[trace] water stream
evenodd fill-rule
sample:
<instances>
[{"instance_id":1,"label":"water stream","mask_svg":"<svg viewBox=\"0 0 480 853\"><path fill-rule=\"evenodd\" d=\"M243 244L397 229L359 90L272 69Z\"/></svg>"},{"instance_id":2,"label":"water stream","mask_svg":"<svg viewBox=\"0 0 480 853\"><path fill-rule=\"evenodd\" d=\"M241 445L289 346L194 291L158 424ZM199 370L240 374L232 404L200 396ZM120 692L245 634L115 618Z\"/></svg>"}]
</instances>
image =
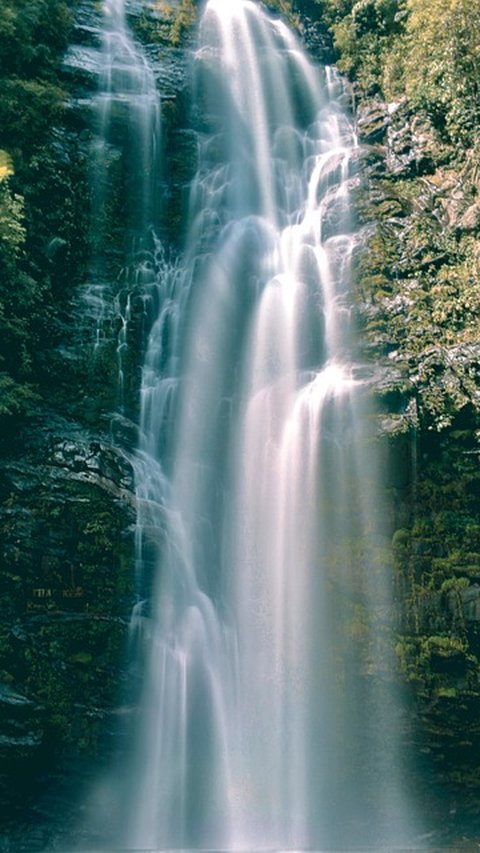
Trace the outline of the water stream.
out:
<instances>
[{"instance_id":1,"label":"water stream","mask_svg":"<svg viewBox=\"0 0 480 853\"><path fill-rule=\"evenodd\" d=\"M391 682L388 521L370 418L367 371L356 363L351 317L350 272L356 237L350 199L357 145L351 122L341 107L343 85L334 70L314 68L288 28L251 0L208 0L203 12L194 64L193 98L198 124L198 170L190 192L189 233L181 265L163 271L159 284L159 312L152 329L143 371L141 433L137 470L137 571L146 598L137 606L132 626L143 643L144 666L139 725L128 770L126 819L122 825L122 846L134 849L296 850L398 843L409 833L395 723L395 702ZM152 104L150 76L129 42L120 0L108 0L113 27L106 41L108 89L103 121L111 124L117 107L127 102L129 114L138 111L148 140L158 119ZM155 152L148 141L138 152L145 181L135 188L136 222L152 220L149 177Z\"/></svg>"},{"instance_id":2,"label":"water stream","mask_svg":"<svg viewBox=\"0 0 480 853\"><path fill-rule=\"evenodd\" d=\"M118 388L117 409L122 412L125 401L125 361L127 354L132 292L153 282L154 229L159 220L161 165L161 107L155 77L144 53L134 40L126 19L125 0L105 0L102 12L101 43L98 58L98 89L92 104L96 131L92 155L92 243L94 247L90 283L84 289L85 313L95 331L94 347L97 354L116 336L117 384Z\"/></svg>"}]
</instances>

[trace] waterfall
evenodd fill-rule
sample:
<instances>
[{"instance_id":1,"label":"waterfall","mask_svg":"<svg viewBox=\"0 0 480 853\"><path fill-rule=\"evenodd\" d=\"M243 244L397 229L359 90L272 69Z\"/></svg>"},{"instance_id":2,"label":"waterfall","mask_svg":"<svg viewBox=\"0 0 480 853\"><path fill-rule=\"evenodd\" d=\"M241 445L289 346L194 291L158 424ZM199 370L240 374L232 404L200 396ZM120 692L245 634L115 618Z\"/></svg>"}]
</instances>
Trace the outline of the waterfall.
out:
<instances>
[{"instance_id":1,"label":"waterfall","mask_svg":"<svg viewBox=\"0 0 480 853\"><path fill-rule=\"evenodd\" d=\"M94 347L97 355L114 340L116 349L118 398L115 404L121 412L125 402L125 366L128 344L128 327L131 316L133 291L153 283L155 246L154 229L159 220L161 115L159 96L154 75L146 57L133 38L127 23L124 0L106 0L103 7L98 81L98 89L92 104L96 131L92 155L92 243L94 247L91 274L92 282L83 289L89 322L95 329Z\"/></svg>"},{"instance_id":2,"label":"waterfall","mask_svg":"<svg viewBox=\"0 0 480 853\"><path fill-rule=\"evenodd\" d=\"M396 704L391 679L388 512L381 486L380 459L371 430L368 369L356 363L350 292L351 262L357 238L350 200L357 147L352 125L341 107L343 85L334 70L314 68L289 29L251 0L208 0L203 11L194 63L194 111L198 125L198 171L191 188L188 237L181 264L162 272L158 315L152 329L143 370L141 432L137 471L137 567L144 600L135 609L134 626L144 643L143 684L133 755L128 771L126 816L121 845L134 849L280 850L398 843L410 833L395 727ZM112 3L112 57L120 44L122 73L130 48L118 3ZM150 206L147 184L137 188L138 205ZM116 90L113 81L107 114L111 116ZM113 60L105 72L114 81ZM140 89L130 86L136 104Z\"/></svg>"},{"instance_id":3,"label":"waterfall","mask_svg":"<svg viewBox=\"0 0 480 853\"><path fill-rule=\"evenodd\" d=\"M106 0L103 11L102 56L102 65L99 91L96 100L99 130L98 137L96 188L100 196L99 209L105 202L105 197L108 192L108 176L101 173L108 170L108 146L118 146L123 150L126 161L127 225L128 235L141 239L150 226L156 221L158 182L158 152L160 129L160 105L154 75L145 56L133 40L126 20L124 0Z\"/></svg>"}]
</instances>

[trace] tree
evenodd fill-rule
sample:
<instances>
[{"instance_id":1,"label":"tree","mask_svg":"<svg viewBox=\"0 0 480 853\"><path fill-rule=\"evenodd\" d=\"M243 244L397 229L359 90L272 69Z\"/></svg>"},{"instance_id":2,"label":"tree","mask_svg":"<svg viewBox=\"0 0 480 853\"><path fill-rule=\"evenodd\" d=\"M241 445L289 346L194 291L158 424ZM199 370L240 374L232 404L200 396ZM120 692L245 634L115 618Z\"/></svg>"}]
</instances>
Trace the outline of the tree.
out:
<instances>
[{"instance_id":1,"label":"tree","mask_svg":"<svg viewBox=\"0 0 480 853\"><path fill-rule=\"evenodd\" d=\"M453 140L468 144L480 119L480 94L479 87L480 65L480 0L407 0L408 15L405 26L405 34L400 48L404 55L403 64L404 89L413 106L425 109L437 126Z\"/></svg>"}]
</instances>

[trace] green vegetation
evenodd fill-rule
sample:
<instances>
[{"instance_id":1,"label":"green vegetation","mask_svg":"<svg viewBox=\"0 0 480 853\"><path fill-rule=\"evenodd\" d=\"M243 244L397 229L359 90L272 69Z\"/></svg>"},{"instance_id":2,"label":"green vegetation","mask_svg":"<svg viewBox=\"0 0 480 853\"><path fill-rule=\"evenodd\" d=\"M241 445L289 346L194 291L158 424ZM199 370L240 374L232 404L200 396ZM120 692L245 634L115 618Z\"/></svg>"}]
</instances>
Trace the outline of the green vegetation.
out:
<instances>
[{"instance_id":1,"label":"green vegetation","mask_svg":"<svg viewBox=\"0 0 480 853\"><path fill-rule=\"evenodd\" d=\"M473 139L480 115L479 83L480 41L480 3L475 0L408 0L405 6L404 31L385 60L383 71L383 87L387 98L405 94L414 109L424 109L434 123L449 139L463 144L470 143Z\"/></svg>"},{"instance_id":2,"label":"green vegetation","mask_svg":"<svg viewBox=\"0 0 480 853\"><path fill-rule=\"evenodd\" d=\"M0 83L2 90L0 105L0 145L13 153L17 162L37 147L44 144L46 136L62 115L65 95L58 83L58 72L63 52L67 46L71 25L71 16L66 0L4 0L0 23Z\"/></svg>"},{"instance_id":3,"label":"green vegetation","mask_svg":"<svg viewBox=\"0 0 480 853\"><path fill-rule=\"evenodd\" d=\"M29 78L54 78L59 64L59 59L67 44L71 23L70 11L65 0L3 0L0 27L0 65L3 75L20 75Z\"/></svg>"},{"instance_id":4,"label":"green vegetation","mask_svg":"<svg viewBox=\"0 0 480 853\"><path fill-rule=\"evenodd\" d=\"M373 94L381 89L384 66L396 43L397 38L403 29L401 11L403 5L393 0L360 0L354 4L330 3L330 17L335 47L340 55L339 67L345 73L355 78L366 93Z\"/></svg>"},{"instance_id":5,"label":"green vegetation","mask_svg":"<svg viewBox=\"0 0 480 853\"><path fill-rule=\"evenodd\" d=\"M409 388L416 401L418 418L426 429L442 429L451 424L457 413L467 404L478 406L479 367L476 350L480 317L480 273L477 237L470 233L453 232L432 214L429 194L424 192L429 181L396 181L394 185L385 180L377 183L376 202L363 214L377 221L377 230L368 239L364 252L359 255L357 267L361 322L367 344L376 356L388 355L403 374L403 388ZM400 215L384 217L378 198L394 198L404 211ZM466 180L463 189L467 210L469 205L468 194L474 200L474 186Z\"/></svg>"},{"instance_id":6,"label":"green vegetation","mask_svg":"<svg viewBox=\"0 0 480 853\"><path fill-rule=\"evenodd\" d=\"M67 749L95 751L104 718L115 701L126 634L126 618L132 605L132 542L128 527L132 521L118 489L108 478L117 476L115 457L109 458L107 476L88 468L88 459L100 453L94 440L87 439L75 419L98 432L104 427L105 413L114 410L117 369L115 341L95 358L79 341L77 358L67 358L77 319L72 308L72 298L88 267L93 241L90 233L89 134L80 116L65 108L69 97L60 65L71 34L73 0L4 0L0 22L0 376L0 586L2 590L2 617L0 627L0 688L27 697L17 720L2 705L0 790L4 817L10 801L22 788L27 775L33 788ZM71 434L75 453L55 455L54 446ZM76 454L83 447L83 462Z\"/></svg>"},{"instance_id":7,"label":"green vegetation","mask_svg":"<svg viewBox=\"0 0 480 853\"><path fill-rule=\"evenodd\" d=\"M433 435L420 432L418 436L418 465L415 478L401 498L409 508L410 525L397 530L392 541L395 564L397 599L400 605L396 652L401 674L411 693L417 740L423 765L430 768L432 783L459 800L458 810L462 820L479 811L478 790L480 775L478 759L480 744L479 710L480 706L480 509L480 480L474 412L470 409L457 414L455 425Z\"/></svg>"},{"instance_id":8,"label":"green vegetation","mask_svg":"<svg viewBox=\"0 0 480 853\"><path fill-rule=\"evenodd\" d=\"M398 436L388 439L404 465L402 484L392 489L396 511L391 549L352 541L350 561L377 580L390 566L393 553L398 623L397 654L400 674L411 690L421 752L432 756L440 776L461 793L470 791L469 809L479 812L480 765L480 479L480 341L480 0L273 0L265 5L297 23L307 11L330 44L341 71L351 78L360 112L375 108L381 119L360 131L366 145L359 154L365 179L355 198L360 227L366 225L363 249L356 258L357 321L363 342L360 355L392 368L392 379L379 395L379 407L399 423ZM93 359L87 354L68 364L59 346L71 337L73 322L69 300L86 267L97 237L89 233L88 148L83 148L65 107L67 92L58 68L71 28L71 4L61 0L3 0L0 29L0 432L5 444L45 405L96 430L115 405L116 358L114 334ZM120 651L125 639L125 615L131 600L131 544L128 513L106 491L73 475L86 473L76 456L62 476L49 467L32 483L21 466L0 475L0 578L3 591L0 633L0 681L37 701L48 748L60 752L68 745L92 751L118 685ZM357 589L349 600L337 583L339 555L331 553L332 602L344 635L358 641L356 676L382 678L371 669L370 637L390 647L389 625L370 615ZM170 229L178 235L182 226L184 190L195 166L196 142L181 125L189 106L174 97L164 104L166 144L174 181ZM174 5L156 0L130 21L140 39L159 50L182 47L190 37L199 6L191 0ZM126 364L128 397L135 398L138 364ZM97 233L121 220L122 198L119 190L107 223ZM108 181L120 185L122 164L112 156ZM115 253L122 255L122 234L107 234ZM35 469L46 448L31 448L29 463ZM134 320L130 330L133 353L142 335Z\"/></svg>"},{"instance_id":9,"label":"green vegetation","mask_svg":"<svg viewBox=\"0 0 480 853\"><path fill-rule=\"evenodd\" d=\"M362 0L316 0L318 14L331 37L337 54L339 68L354 79L362 92L369 95L379 93L391 100L406 97L414 110L424 110L434 125L450 140L464 144L472 141L479 118L480 3L475 0Z\"/></svg>"},{"instance_id":10,"label":"green vegetation","mask_svg":"<svg viewBox=\"0 0 480 853\"><path fill-rule=\"evenodd\" d=\"M196 19L196 7L193 0L181 0L180 6L172 22L172 25L170 37L172 44L177 45L179 44L184 36L189 30Z\"/></svg>"},{"instance_id":11,"label":"green vegetation","mask_svg":"<svg viewBox=\"0 0 480 853\"><path fill-rule=\"evenodd\" d=\"M178 6L174 6L164 0L154 0L144 6L139 16L132 18L131 24L134 31L139 38L146 43L160 46L165 45L177 46L188 36L197 18L197 8L194 0L181 0Z\"/></svg>"},{"instance_id":12,"label":"green vegetation","mask_svg":"<svg viewBox=\"0 0 480 853\"><path fill-rule=\"evenodd\" d=\"M31 371L31 360L28 347L29 325L29 311L36 308L37 298L34 283L21 268L26 236L24 221L24 198L11 190L8 177L11 172L9 161L3 153L3 179L0 179L0 324L1 334L0 361L0 417L21 413L35 395L28 381Z\"/></svg>"},{"instance_id":13,"label":"green vegetation","mask_svg":"<svg viewBox=\"0 0 480 853\"><path fill-rule=\"evenodd\" d=\"M6 0L2 8L0 27L0 232L0 384L1 391L0 418L4 433L7 425L14 430L16 421L35 410L35 405L45 393L49 397L54 381L48 352L60 340L62 303L70 297L73 280L84 266L87 255L88 200L85 166L75 141L68 138L63 127L66 95L59 78L60 65L71 27L71 13L65 0Z\"/></svg>"}]
</instances>

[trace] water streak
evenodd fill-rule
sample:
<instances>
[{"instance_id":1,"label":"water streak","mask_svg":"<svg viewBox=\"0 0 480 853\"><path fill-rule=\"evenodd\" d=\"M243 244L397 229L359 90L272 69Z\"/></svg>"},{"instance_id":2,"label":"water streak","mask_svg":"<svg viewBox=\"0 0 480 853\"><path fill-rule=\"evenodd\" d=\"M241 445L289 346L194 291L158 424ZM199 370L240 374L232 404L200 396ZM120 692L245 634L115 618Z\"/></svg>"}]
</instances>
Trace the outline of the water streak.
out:
<instances>
[{"instance_id":1,"label":"water streak","mask_svg":"<svg viewBox=\"0 0 480 853\"><path fill-rule=\"evenodd\" d=\"M153 72L141 48L135 43L126 19L124 0L106 0L103 9L98 89L92 104L96 131L92 154L92 242L94 249L91 272L93 281L84 288L85 315L95 330L94 349L98 356L114 340L116 348L118 397L117 406L122 411L126 395L125 374L128 352L128 333L132 310L132 293L153 281L154 228L159 220L161 119L160 100Z\"/></svg>"},{"instance_id":2,"label":"water streak","mask_svg":"<svg viewBox=\"0 0 480 853\"><path fill-rule=\"evenodd\" d=\"M191 189L189 238L183 267L163 271L161 297L143 372L137 564L147 599L135 615L147 648L140 722L128 791L130 811L125 841L130 848L256 850L350 846L399 841L409 829L401 789L396 739L389 724L389 586L385 520L380 509L378 459L369 431L368 389L354 362L349 289L355 237L349 194L354 178L356 140L350 122L335 100L342 86L334 71L314 68L287 27L249 0L208 0L201 22L194 83L196 114L201 116L198 172Z\"/></svg>"}]
</instances>

